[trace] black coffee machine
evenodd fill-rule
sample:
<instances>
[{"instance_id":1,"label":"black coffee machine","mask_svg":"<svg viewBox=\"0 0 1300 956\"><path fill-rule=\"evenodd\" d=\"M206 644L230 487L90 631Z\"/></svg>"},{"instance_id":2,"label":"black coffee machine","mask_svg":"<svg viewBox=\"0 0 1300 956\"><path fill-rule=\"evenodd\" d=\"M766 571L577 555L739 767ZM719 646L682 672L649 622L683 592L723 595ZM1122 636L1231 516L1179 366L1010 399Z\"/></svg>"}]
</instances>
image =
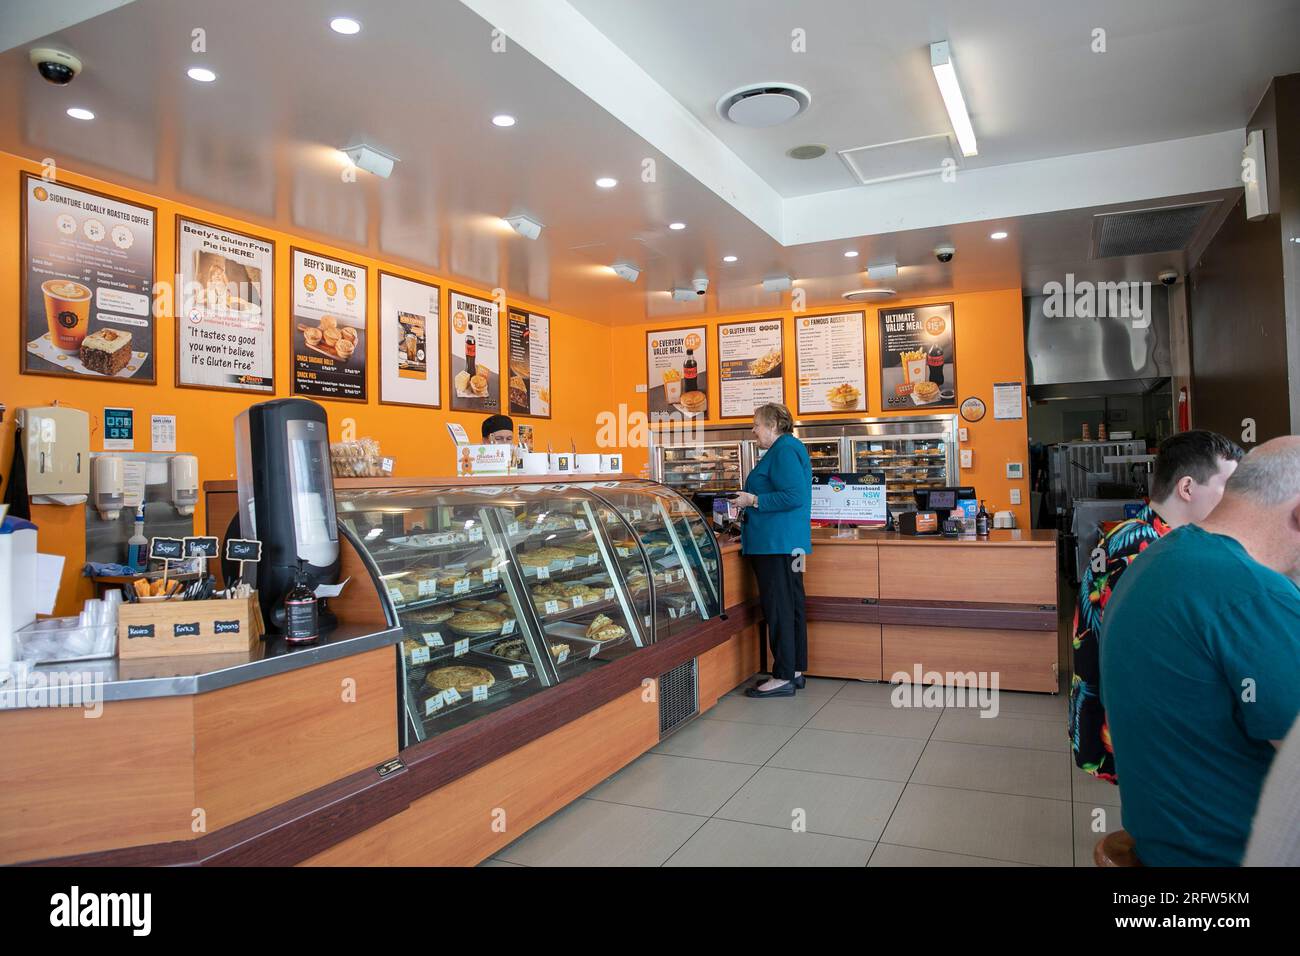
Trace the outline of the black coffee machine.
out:
<instances>
[{"instance_id":1,"label":"black coffee machine","mask_svg":"<svg viewBox=\"0 0 1300 956\"><path fill-rule=\"evenodd\" d=\"M284 633L283 597L293 584L301 561L310 587L337 583L340 565L338 536L326 412L320 405L307 399L278 399L253 405L236 418L235 433L240 536L262 541L262 559L257 565L257 586L264 618L272 631ZM321 632L334 628L338 619L321 604L319 622Z\"/></svg>"}]
</instances>

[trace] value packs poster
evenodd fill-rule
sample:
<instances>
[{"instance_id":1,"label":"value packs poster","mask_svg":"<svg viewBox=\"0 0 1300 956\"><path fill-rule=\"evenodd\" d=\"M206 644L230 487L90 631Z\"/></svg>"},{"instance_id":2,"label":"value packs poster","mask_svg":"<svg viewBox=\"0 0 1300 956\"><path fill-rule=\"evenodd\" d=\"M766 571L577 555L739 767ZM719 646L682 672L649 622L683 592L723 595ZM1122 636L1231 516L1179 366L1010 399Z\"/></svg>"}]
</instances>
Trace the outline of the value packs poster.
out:
<instances>
[{"instance_id":1,"label":"value packs poster","mask_svg":"<svg viewBox=\"0 0 1300 956\"><path fill-rule=\"evenodd\" d=\"M365 329L367 296L366 269L358 265L295 248L291 250L292 274L292 310L293 393L328 399L366 402L366 350Z\"/></svg>"}]
</instances>

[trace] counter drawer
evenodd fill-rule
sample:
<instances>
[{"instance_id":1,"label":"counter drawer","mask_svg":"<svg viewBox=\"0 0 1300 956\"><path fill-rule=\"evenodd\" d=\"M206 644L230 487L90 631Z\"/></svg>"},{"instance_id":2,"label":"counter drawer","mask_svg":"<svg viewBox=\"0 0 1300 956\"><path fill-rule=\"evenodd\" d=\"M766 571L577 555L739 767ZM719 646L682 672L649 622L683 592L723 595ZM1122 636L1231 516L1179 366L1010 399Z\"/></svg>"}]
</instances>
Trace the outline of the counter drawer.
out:
<instances>
[{"instance_id":1,"label":"counter drawer","mask_svg":"<svg viewBox=\"0 0 1300 956\"><path fill-rule=\"evenodd\" d=\"M881 680L881 625L874 624L827 621L809 621L808 626L808 675L869 680Z\"/></svg>"},{"instance_id":2,"label":"counter drawer","mask_svg":"<svg viewBox=\"0 0 1300 956\"><path fill-rule=\"evenodd\" d=\"M922 672L998 672L999 689L1010 690L1054 692L1058 690L1057 675L1057 631L1002 630L882 625L882 679L889 680L895 673L902 673L910 681L915 667L919 665Z\"/></svg>"},{"instance_id":3,"label":"counter drawer","mask_svg":"<svg viewBox=\"0 0 1300 956\"><path fill-rule=\"evenodd\" d=\"M1057 604L1056 549L1049 547L944 546L925 543L921 545L895 545L884 548L879 574L879 596L883 599L905 599L1052 605Z\"/></svg>"}]
</instances>

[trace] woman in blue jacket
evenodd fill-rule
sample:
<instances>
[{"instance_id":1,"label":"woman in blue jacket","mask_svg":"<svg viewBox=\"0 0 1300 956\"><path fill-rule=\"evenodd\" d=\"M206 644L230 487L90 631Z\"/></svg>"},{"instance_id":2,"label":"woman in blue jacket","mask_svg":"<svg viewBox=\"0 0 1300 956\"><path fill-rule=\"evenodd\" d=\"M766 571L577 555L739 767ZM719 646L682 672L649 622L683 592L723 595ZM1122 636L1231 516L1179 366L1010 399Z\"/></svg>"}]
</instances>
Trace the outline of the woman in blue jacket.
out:
<instances>
[{"instance_id":1,"label":"woman in blue jacket","mask_svg":"<svg viewBox=\"0 0 1300 956\"><path fill-rule=\"evenodd\" d=\"M753 432L765 453L750 473L735 503L742 509L742 553L748 557L756 578L772 654L772 678L746 690L747 696L760 698L792 696L804 684L803 671L807 665L807 636L802 562L811 550L811 462L805 446L791 434L794 422L787 406L772 403L755 409Z\"/></svg>"}]
</instances>

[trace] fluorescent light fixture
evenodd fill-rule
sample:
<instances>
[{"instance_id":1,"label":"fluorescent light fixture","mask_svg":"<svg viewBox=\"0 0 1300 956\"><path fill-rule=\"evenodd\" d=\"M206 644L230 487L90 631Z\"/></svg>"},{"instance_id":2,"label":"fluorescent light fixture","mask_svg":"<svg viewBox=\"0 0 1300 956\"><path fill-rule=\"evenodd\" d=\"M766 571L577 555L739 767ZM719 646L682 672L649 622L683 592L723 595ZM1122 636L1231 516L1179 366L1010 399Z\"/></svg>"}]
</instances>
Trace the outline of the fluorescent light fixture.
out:
<instances>
[{"instance_id":1,"label":"fluorescent light fixture","mask_svg":"<svg viewBox=\"0 0 1300 956\"><path fill-rule=\"evenodd\" d=\"M215 81L217 75L211 70L201 67L193 67L188 70L187 74L190 78L199 82L209 83Z\"/></svg>"},{"instance_id":2,"label":"fluorescent light fixture","mask_svg":"<svg viewBox=\"0 0 1300 956\"><path fill-rule=\"evenodd\" d=\"M855 258L859 256L859 252L855 250L849 250L844 253L844 257L849 258Z\"/></svg>"},{"instance_id":3,"label":"fluorescent light fixture","mask_svg":"<svg viewBox=\"0 0 1300 956\"><path fill-rule=\"evenodd\" d=\"M92 120L96 117L92 111L82 108L76 107L68 108L66 112L69 117L80 120Z\"/></svg>"},{"instance_id":4,"label":"fluorescent light fixture","mask_svg":"<svg viewBox=\"0 0 1300 956\"><path fill-rule=\"evenodd\" d=\"M948 41L931 43L931 65L963 157L977 156L976 139L962 92L954 69Z\"/></svg>"},{"instance_id":5,"label":"fluorescent light fixture","mask_svg":"<svg viewBox=\"0 0 1300 956\"><path fill-rule=\"evenodd\" d=\"M693 289L678 287L672 290L672 297L674 301L696 301L698 297Z\"/></svg>"},{"instance_id":6,"label":"fluorescent light fixture","mask_svg":"<svg viewBox=\"0 0 1300 956\"><path fill-rule=\"evenodd\" d=\"M993 240L1003 240L1007 238L1008 234L1006 231L996 231L990 234L990 238Z\"/></svg>"},{"instance_id":7,"label":"fluorescent light fixture","mask_svg":"<svg viewBox=\"0 0 1300 956\"><path fill-rule=\"evenodd\" d=\"M780 292L788 290L792 287L793 281L789 275L781 275L765 278L762 282L763 289L767 292Z\"/></svg>"},{"instance_id":8,"label":"fluorescent light fixture","mask_svg":"<svg viewBox=\"0 0 1300 956\"><path fill-rule=\"evenodd\" d=\"M869 278L876 281L895 278L898 273L898 264L894 261L871 264L867 269Z\"/></svg>"},{"instance_id":9,"label":"fluorescent light fixture","mask_svg":"<svg viewBox=\"0 0 1300 956\"><path fill-rule=\"evenodd\" d=\"M493 124L499 127L506 128L514 126L516 121L514 116L507 114L497 114L492 119Z\"/></svg>"},{"instance_id":10,"label":"fluorescent light fixture","mask_svg":"<svg viewBox=\"0 0 1300 956\"><path fill-rule=\"evenodd\" d=\"M541 223L525 215L520 214L504 218L514 231L525 238L536 241L544 227Z\"/></svg>"},{"instance_id":11,"label":"fluorescent light fixture","mask_svg":"<svg viewBox=\"0 0 1300 956\"><path fill-rule=\"evenodd\" d=\"M597 186L603 189L610 189L615 187L618 183L617 179L610 177L601 177L596 180Z\"/></svg>"},{"instance_id":12,"label":"fluorescent light fixture","mask_svg":"<svg viewBox=\"0 0 1300 956\"><path fill-rule=\"evenodd\" d=\"M356 167L383 178L388 178L391 174L397 159L371 146L364 144L359 144L352 146L346 147L341 150Z\"/></svg>"},{"instance_id":13,"label":"fluorescent light fixture","mask_svg":"<svg viewBox=\"0 0 1300 956\"><path fill-rule=\"evenodd\" d=\"M626 262L616 262L611 267L618 276L629 282L635 283L638 279L641 271L633 265Z\"/></svg>"},{"instance_id":14,"label":"fluorescent light fixture","mask_svg":"<svg viewBox=\"0 0 1300 956\"><path fill-rule=\"evenodd\" d=\"M669 224L669 229L676 231L684 230L686 228L686 224L682 222L674 222Z\"/></svg>"},{"instance_id":15,"label":"fluorescent light fixture","mask_svg":"<svg viewBox=\"0 0 1300 956\"><path fill-rule=\"evenodd\" d=\"M330 26L333 31L345 35L355 35L360 31L361 27L360 23L354 19L346 17L335 17L330 22Z\"/></svg>"},{"instance_id":16,"label":"fluorescent light fixture","mask_svg":"<svg viewBox=\"0 0 1300 956\"><path fill-rule=\"evenodd\" d=\"M722 260L725 263L733 263L738 261L738 257L734 255L725 255Z\"/></svg>"}]
</instances>

